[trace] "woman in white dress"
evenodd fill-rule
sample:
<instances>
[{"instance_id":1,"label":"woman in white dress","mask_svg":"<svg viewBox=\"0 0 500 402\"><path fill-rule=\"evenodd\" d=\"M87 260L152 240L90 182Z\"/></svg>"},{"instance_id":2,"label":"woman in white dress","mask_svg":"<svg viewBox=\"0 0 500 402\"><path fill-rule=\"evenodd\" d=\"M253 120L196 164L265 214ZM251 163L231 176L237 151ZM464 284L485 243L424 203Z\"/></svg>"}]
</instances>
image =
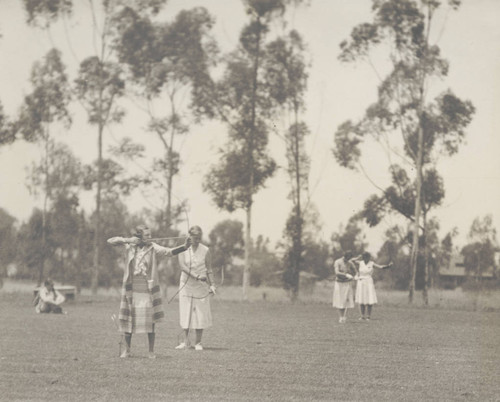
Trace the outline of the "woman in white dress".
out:
<instances>
[{"instance_id":1,"label":"woman in white dress","mask_svg":"<svg viewBox=\"0 0 500 402\"><path fill-rule=\"evenodd\" d=\"M190 248L183 255L179 254L179 263L182 271L179 286L179 293L180 325L184 332L184 341L179 344L175 349L185 349L189 347L189 334L190 330L195 329L196 336L195 345L195 350L204 350L201 343L203 330L212 326L212 319L210 303L210 295L215 293L215 289L211 263L211 257L209 248L201 243L202 231L199 226L194 226L189 229L189 234L192 242Z\"/></svg>"},{"instance_id":2,"label":"woman in white dress","mask_svg":"<svg viewBox=\"0 0 500 402\"><path fill-rule=\"evenodd\" d=\"M374 267L381 269L389 268L392 264L384 265L379 265L372 261L370 253L364 252L362 255L350 260L358 264L358 268L357 283L355 297L356 302L360 305L361 315L360 320L370 320L373 305L377 303L377 297L372 276Z\"/></svg>"},{"instance_id":3,"label":"woman in white dress","mask_svg":"<svg viewBox=\"0 0 500 402\"><path fill-rule=\"evenodd\" d=\"M346 251L344 256L334 261L335 279L333 293L333 307L338 309L339 317L339 323L345 323L347 319L347 308L354 308L353 286L352 285L355 273L354 265L351 261L352 257L352 251Z\"/></svg>"}]
</instances>

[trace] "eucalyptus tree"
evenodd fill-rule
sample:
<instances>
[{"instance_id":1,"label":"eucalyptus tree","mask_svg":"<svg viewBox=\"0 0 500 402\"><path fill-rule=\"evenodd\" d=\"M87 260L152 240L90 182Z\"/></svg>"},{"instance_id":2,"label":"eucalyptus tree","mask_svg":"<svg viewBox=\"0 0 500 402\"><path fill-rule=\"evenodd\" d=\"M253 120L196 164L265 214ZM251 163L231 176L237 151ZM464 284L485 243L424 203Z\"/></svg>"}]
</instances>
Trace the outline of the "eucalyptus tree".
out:
<instances>
[{"instance_id":1,"label":"eucalyptus tree","mask_svg":"<svg viewBox=\"0 0 500 402\"><path fill-rule=\"evenodd\" d=\"M66 144L60 143L50 139L46 147L46 152L41 161L32 163L28 170L28 188L30 192L36 195L41 192L52 202L57 199L77 197L82 184L82 166L80 161Z\"/></svg>"},{"instance_id":2,"label":"eucalyptus tree","mask_svg":"<svg viewBox=\"0 0 500 402\"><path fill-rule=\"evenodd\" d=\"M389 54L391 69L388 75L380 81L377 101L367 109L364 117L357 123L348 121L340 125L335 135L334 155L342 166L355 169L359 164L361 153L361 143L369 137L386 147L385 151L400 159L415 174L414 185L412 229L413 233L411 253L411 278L409 286L409 302L413 301L417 260L419 253L419 235L422 224L423 179L426 166L432 166L442 154L452 155L456 153L465 136L465 129L472 119L474 108L470 102L461 100L450 89L446 90L429 102L428 98L434 78L443 79L448 74L449 64L441 55L439 47L431 42L431 32L437 11L446 2L435 0L373 0L373 21L358 25L352 31L350 39L342 42L340 59L345 62L367 61L371 63L370 54L375 47L383 47ZM448 6L455 10L459 8L460 0L447 0ZM398 139L403 145L403 152L394 151Z\"/></svg>"},{"instance_id":3,"label":"eucalyptus tree","mask_svg":"<svg viewBox=\"0 0 500 402\"><path fill-rule=\"evenodd\" d=\"M0 146L7 145L15 141L16 137L16 133L14 129L13 123L9 121L8 117L5 113L2 103L0 101Z\"/></svg>"},{"instance_id":4,"label":"eucalyptus tree","mask_svg":"<svg viewBox=\"0 0 500 402\"><path fill-rule=\"evenodd\" d=\"M284 137L286 149L287 169L291 187L289 196L292 201L292 210L285 227L285 236L292 243L287 251L287 272L285 277L291 288L292 300L297 299L299 289L300 271L304 269L304 247L303 242L305 201L308 188L308 178L310 163L310 159L306 152L305 140L309 132L307 125L300 118L301 113L305 110L304 97L307 86L307 66L304 55L305 47L299 32L293 30L285 36L277 38L266 47L267 56L264 60L264 80L270 91L270 96L282 107L290 122L290 126L286 131Z\"/></svg>"},{"instance_id":5,"label":"eucalyptus tree","mask_svg":"<svg viewBox=\"0 0 500 402\"><path fill-rule=\"evenodd\" d=\"M49 253L40 255L50 257L49 263L60 266L59 277L68 279L70 274L67 270L83 262L76 259L79 230L78 224L74 224L78 215L76 209L79 204L79 196L82 182L81 178L82 170L81 164L67 145L49 140L46 153L39 162L33 163L28 169L28 187L31 193L35 195L42 193L51 203L43 208L42 213L43 242L45 243L45 228L48 224L51 229L51 243L55 254ZM43 264L39 271L39 281L43 280Z\"/></svg>"},{"instance_id":6,"label":"eucalyptus tree","mask_svg":"<svg viewBox=\"0 0 500 402\"><path fill-rule=\"evenodd\" d=\"M44 262L50 259L55 251L55 247L52 234L50 211L43 218L41 209L35 208L27 222L23 223L19 228L17 241L18 245L18 259L20 263L20 269L22 277L36 277L39 285L43 279L44 272L40 270L45 267L39 262Z\"/></svg>"},{"instance_id":7,"label":"eucalyptus tree","mask_svg":"<svg viewBox=\"0 0 500 402\"><path fill-rule=\"evenodd\" d=\"M179 174L182 161L177 141L179 137L188 133L191 124L198 121L209 110L205 107L208 103L206 85L210 82L209 69L215 64L218 48L209 33L215 21L205 8L199 7L188 10L184 10L178 13L172 22L157 22L147 15L143 15L129 8L120 14L119 35L114 45L120 61L127 65L131 79L137 86L139 98L143 102L150 119L148 129L155 134L160 141L164 151L164 158L156 159L148 176L159 177L156 181L161 183L166 191L165 221L162 229L171 230L173 218L173 180ZM147 177L146 182L151 181L151 177Z\"/></svg>"},{"instance_id":8,"label":"eucalyptus tree","mask_svg":"<svg viewBox=\"0 0 500 402\"><path fill-rule=\"evenodd\" d=\"M27 23L32 26L38 27L44 29L50 28L51 24L57 22L61 15L71 15L73 10L73 0L23 0L23 4L27 15Z\"/></svg>"},{"instance_id":9,"label":"eucalyptus tree","mask_svg":"<svg viewBox=\"0 0 500 402\"><path fill-rule=\"evenodd\" d=\"M223 220L225 221L218 222L211 231L208 236L212 254L212 265L221 269L221 277L232 266L235 258L241 258L244 254L243 224L241 222L234 220Z\"/></svg>"},{"instance_id":10,"label":"eucalyptus tree","mask_svg":"<svg viewBox=\"0 0 500 402\"><path fill-rule=\"evenodd\" d=\"M122 10L130 7L139 8L146 13L157 13L165 1L159 0L103 0L99 1L87 0L88 26L92 26L92 31L88 36L93 49L93 54L81 60L75 83L76 96L87 113L89 124L97 127L97 178L94 241L94 254L92 284L93 293L97 293L97 286L100 262L101 234L101 190L103 150L102 148L104 129L111 124L120 122L124 114L117 101L123 96L125 83L122 77L122 69L116 58L111 44L116 34L119 21L116 17ZM75 2L71 0L23 0L27 16L28 24L42 28L47 30L61 19L65 21L73 16L75 7L80 7L83 2Z\"/></svg>"},{"instance_id":11,"label":"eucalyptus tree","mask_svg":"<svg viewBox=\"0 0 500 402\"><path fill-rule=\"evenodd\" d=\"M490 268L495 266L495 254L498 249L498 243L492 217L491 215L487 215L482 218L475 218L471 226L467 237L468 243L460 252L464 257L464 264L468 273L475 275L477 281L479 281L481 276Z\"/></svg>"},{"instance_id":12,"label":"eucalyptus tree","mask_svg":"<svg viewBox=\"0 0 500 402\"><path fill-rule=\"evenodd\" d=\"M331 241L333 245L332 252L333 259L337 259L343 256L346 250L351 250L354 255L358 255L365 251L367 246L366 238L360 225L359 217L355 215L350 218L345 226L341 225L338 231L333 233L331 237Z\"/></svg>"},{"instance_id":13,"label":"eucalyptus tree","mask_svg":"<svg viewBox=\"0 0 500 402\"><path fill-rule=\"evenodd\" d=\"M13 131L8 129L9 128L9 124L8 119L4 111L3 105L0 101L0 146L13 142L15 138L14 132ZM0 39L2 36L0 32L0 34Z\"/></svg>"},{"instance_id":14,"label":"eucalyptus tree","mask_svg":"<svg viewBox=\"0 0 500 402\"><path fill-rule=\"evenodd\" d=\"M78 210L79 204L79 199L76 194L66 193L61 193L54 201L51 207L50 214L51 219L50 222L54 247L54 252L50 262L52 267L50 276L65 283L71 283L75 284L77 289L81 289L81 277L80 272L87 267L91 266L83 257L80 246L83 239L81 229L81 216Z\"/></svg>"},{"instance_id":15,"label":"eucalyptus tree","mask_svg":"<svg viewBox=\"0 0 500 402\"><path fill-rule=\"evenodd\" d=\"M103 30L103 43L100 56L91 56L82 61L75 82L76 94L86 111L89 124L97 126L97 143L98 149L97 166L95 224L94 239L94 259L93 263L94 271L92 283L93 292L95 295L97 288L100 263L101 231L101 196L104 170L103 147L103 136L105 127L111 124L120 122L123 116L123 110L117 105L116 100L122 96L124 92L125 83L121 75L122 73L120 66L114 62L104 61L106 50L104 39L107 31Z\"/></svg>"},{"instance_id":16,"label":"eucalyptus tree","mask_svg":"<svg viewBox=\"0 0 500 402\"><path fill-rule=\"evenodd\" d=\"M252 243L251 233L252 211L254 196L264 185L266 180L271 177L276 169L276 163L267 152L268 136L272 128L272 119L276 114L278 103L271 97L271 90L264 77L264 66L268 53L265 45L269 37L272 23L281 19L290 4L300 4L302 0L242 0L250 19L249 23L241 31L237 48L224 57L225 70L221 79L213 84L209 92L207 112L211 112L228 126L229 138L227 145L219 150L219 163L212 166L207 175L204 185L204 190L209 193L217 206L230 212L240 208L246 213L245 234L245 262L243 276L243 298L247 299L247 291L250 281L250 262Z\"/></svg>"},{"instance_id":17,"label":"eucalyptus tree","mask_svg":"<svg viewBox=\"0 0 500 402\"><path fill-rule=\"evenodd\" d=\"M120 122L123 115L122 111L116 104L116 99L123 95L125 83L121 76L121 71L117 64L110 62L103 62L100 57L92 56L83 61L80 66L78 77L75 81L76 86L77 96L85 107L88 115L88 122L93 125L97 126L97 143L98 147L97 168L96 212L96 223L94 242L95 251L94 262L94 271L92 287L94 294L97 289L97 284L100 261L99 257L101 225L100 227L101 196L103 175L103 136L105 127L112 123Z\"/></svg>"},{"instance_id":18,"label":"eucalyptus tree","mask_svg":"<svg viewBox=\"0 0 500 402\"><path fill-rule=\"evenodd\" d=\"M381 195L374 194L365 201L363 209L360 213L360 217L364 218L370 227L378 225L385 216L390 214L402 216L410 222L415 222L414 216L415 194L415 183L410 177L404 168L395 164L390 166L391 184L386 188L381 190ZM433 231L428 229L428 216L431 210L441 205L445 195L443 180L435 168L431 166L424 170L422 180L421 204L422 218L422 233L419 243L422 247L419 246L419 255L421 255L424 262L423 285L423 292L424 302L428 304L429 269L429 258L434 242L427 242L427 237L432 235ZM413 241L413 233L405 238L411 245ZM419 260L417 258L417 265L421 265ZM430 224L432 229L434 224Z\"/></svg>"},{"instance_id":19,"label":"eucalyptus tree","mask_svg":"<svg viewBox=\"0 0 500 402\"><path fill-rule=\"evenodd\" d=\"M51 204L44 204L42 211L42 246L45 242L47 225L51 228L51 240L52 246L63 254L72 255L76 250L78 226L68 228L69 223L65 220L66 215L60 213L61 207L66 204L76 208L79 203L79 194L82 182L81 177L82 170L80 161L74 155L68 146L50 139L46 148L46 152L39 162L33 163L28 169L28 186L30 193L35 195L42 194L45 200L49 200ZM39 281L43 280L43 263L39 268ZM41 256L52 256L51 252L47 254L42 253ZM44 262L43 258L39 261Z\"/></svg>"},{"instance_id":20,"label":"eucalyptus tree","mask_svg":"<svg viewBox=\"0 0 500 402\"><path fill-rule=\"evenodd\" d=\"M270 96L270 88L263 80L263 67L266 54L265 44L271 23L275 17L283 14L287 2L278 0L244 0L251 21L241 30L238 48L224 58L225 70L222 78L214 86L215 92L212 103L214 113L228 125L229 139L225 149L220 149L219 163L211 167L206 177L204 188L211 196L217 206L231 212L237 209L243 209L246 215L245 234L245 263L243 275L243 298L247 299L247 291L250 281L251 230L253 197L264 185L265 181L275 172L276 164L267 153L268 136L270 129L271 118L275 114L276 104Z\"/></svg>"},{"instance_id":21,"label":"eucalyptus tree","mask_svg":"<svg viewBox=\"0 0 500 402\"><path fill-rule=\"evenodd\" d=\"M53 160L57 157L56 146L52 138L52 129L54 124L60 123L67 129L71 123L68 107L71 98L70 93L70 87L62 60L60 51L53 49L47 53L42 62L35 62L31 75L31 83L33 87L33 91L25 97L16 126L19 131L23 134L24 138L39 144L42 150L41 163L34 166L31 175L32 183L30 190L36 195L41 193L43 201L42 210L42 219L41 242L43 248L46 238L47 214L49 202L53 202L55 192L61 183L54 179ZM41 258L39 262L39 283L42 280L45 260Z\"/></svg>"},{"instance_id":22,"label":"eucalyptus tree","mask_svg":"<svg viewBox=\"0 0 500 402\"><path fill-rule=\"evenodd\" d=\"M3 282L3 278L7 273L7 268L10 263L14 261L18 247L16 239L17 234L16 223L16 219L1 207L0 210L0 244L2 245L0 248L0 290Z\"/></svg>"}]
</instances>

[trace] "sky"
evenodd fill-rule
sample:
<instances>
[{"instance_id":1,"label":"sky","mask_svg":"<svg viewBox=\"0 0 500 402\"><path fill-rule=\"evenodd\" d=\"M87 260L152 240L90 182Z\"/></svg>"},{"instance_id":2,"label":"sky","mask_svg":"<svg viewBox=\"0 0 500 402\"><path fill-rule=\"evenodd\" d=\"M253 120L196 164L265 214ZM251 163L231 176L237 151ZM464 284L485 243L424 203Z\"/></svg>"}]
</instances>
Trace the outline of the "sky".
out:
<instances>
[{"instance_id":1,"label":"sky","mask_svg":"<svg viewBox=\"0 0 500 402\"><path fill-rule=\"evenodd\" d=\"M286 15L287 27L274 25L274 34L297 28L307 45L307 57L310 63L306 108L303 118L311 130L305 149L311 159L309 198L319 214L322 225L318 233L319 238L329 242L331 234L362 208L365 199L378 191L372 183L384 188L388 183L387 157L377 145L370 144L364 149L363 164L368 176L341 168L334 159L332 152L334 134L338 125L349 119L356 120L362 116L366 107L376 99L378 76L388 73L385 53L375 53L372 67L366 63L344 64L338 60L340 41L347 39L354 25L370 20L371 0L312 0L310 6L293 9ZM455 226L458 230L457 245L465 245L470 226L475 218L491 214L498 232L500 228L500 134L500 46L500 0L464 0L461 8L456 12L438 14L436 27L431 34L431 40L440 46L442 54L450 63L450 72L446 80L431 82L437 93L449 87L461 98L471 100L477 110L473 121L467 130L466 141L457 154L449 158L441 158L437 167L444 179L446 195L443 204L431 213L440 221L442 237ZM26 17L19 0L0 0L0 99L8 115L15 115L25 95L31 91L29 77L33 62L43 57L52 46L60 48L72 80L79 60L93 54L90 13L84 2L79 3L73 18L66 26L58 25L49 34L25 25ZM191 127L190 133L181 140L180 149L182 163L180 177L174 184L175 199L187 199L189 223L200 225L207 234L218 222L226 219L246 220L242 211L231 214L217 210L209 196L201 190L208 167L217 162L217 150L227 140L227 127L215 121L204 121ZM28 193L25 168L40 158L40 151L35 145L19 142L0 148L0 183L2 190L0 206L22 223L41 202ZM255 198L252 222L253 238L261 234L274 242L280 240L291 205L287 197L288 189L283 143L277 135L270 135L269 151L282 167ZM216 20L212 33L223 53L237 47L239 32L248 19L240 0L170 0L160 18L170 20L181 10L204 5ZM124 100L127 114L122 124L113 126L105 133L105 150L125 136L141 142L146 146L148 156L159 156L160 144L153 135L146 132L147 116L134 102ZM87 125L83 112L76 103L72 108L74 122L69 132L57 127L54 131L56 139L68 144L83 162L88 163L96 159L97 153L96 129ZM401 220L388 216L377 228L364 230L370 251L377 252L383 240L383 232ZM156 202L138 194L124 200L132 212ZM92 193L82 197L82 205L89 213L93 207ZM278 130L286 128L286 118L274 122Z\"/></svg>"}]
</instances>

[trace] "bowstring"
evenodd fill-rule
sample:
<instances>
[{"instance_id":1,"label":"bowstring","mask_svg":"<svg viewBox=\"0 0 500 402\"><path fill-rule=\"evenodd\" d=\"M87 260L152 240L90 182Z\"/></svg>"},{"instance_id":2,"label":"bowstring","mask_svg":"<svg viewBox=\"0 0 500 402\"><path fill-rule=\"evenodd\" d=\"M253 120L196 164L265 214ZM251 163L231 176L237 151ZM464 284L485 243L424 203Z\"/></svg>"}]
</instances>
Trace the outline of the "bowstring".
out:
<instances>
[{"instance_id":1,"label":"bowstring","mask_svg":"<svg viewBox=\"0 0 500 402\"><path fill-rule=\"evenodd\" d=\"M192 312L193 305L192 307L193 299L201 300L209 297L212 292L210 290L210 286L207 285L209 290L208 290L207 294L202 297L196 297L192 295L190 297L190 306L189 319L186 337L186 351L188 346L190 332L191 328ZM192 267L192 250L191 245L188 250L190 254L189 263L189 267L187 275L185 280L172 297L167 302L169 305L175 298L184 288L187 284L190 279L191 275ZM186 221L188 229L187 233L189 234L190 225L189 218L188 214L184 206L180 203L182 210L186 217ZM224 279L224 269L222 266L221 271L221 282L219 286L222 286ZM212 255L210 252L210 265L212 269ZM171 194L176 198L180 201L175 194Z\"/></svg>"},{"instance_id":2,"label":"bowstring","mask_svg":"<svg viewBox=\"0 0 500 402\"><path fill-rule=\"evenodd\" d=\"M207 282L208 291L207 294L201 297L191 296L190 296L192 299L201 300L206 298L210 296L212 293L210 290L210 284L209 286ZM221 281L217 288L222 286L224 281L224 269L222 266L221 271ZM212 272L213 272L212 259L212 254L210 251L209 255L210 261L210 267L212 268ZM208 279L208 275L207 273L207 277Z\"/></svg>"},{"instance_id":3,"label":"bowstring","mask_svg":"<svg viewBox=\"0 0 500 402\"><path fill-rule=\"evenodd\" d=\"M184 282L175 293L167 302L169 305L182 290L187 284L191 276L192 266L191 245L188 250L190 254L189 263L189 267L188 272L186 276L186 280ZM190 226L189 217L186 210L184 206L180 203L183 213L185 214L188 230L188 235ZM191 296L191 298L199 300L204 299L210 296L211 292L210 293L210 289L205 296L199 297ZM222 266L221 271L221 282L219 286L222 286L224 279L224 270ZM210 252L210 264L213 270L212 263L212 255ZM175 194L171 194L176 198L180 202L180 200ZM177 237L180 238L182 237Z\"/></svg>"},{"instance_id":4,"label":"bowstring","mask_svg":"<svg viewBox=\"0 0 500 402\"><path fill-rule=\"evenodd\" d=\"M188 250L190 254L189 263L189 269L184 282L178 289L169 301L167 301L167 304L170 304L174 299L184 288L187 284L190 278L192 269L191 245ZM191 326L193 302L193 297L191 296L190 304L189 319L188 325L185 342L186 342L186 350L188 349L190 340L189 339L190 332ZM182 210L186 217L187 229L187 233L189 236L189 232L190 226L189 217L186 210L184 206L180 203ZM180 201L173 193L172 195Z\"/></svg>"},{"instance_id":5,"label":"bowstring","mask_svg":"<svg viewBox=\"0 0 500 402\"><path fill-rule=\"evenodd\" d=\"M186 285L189 279L192 267L191 257L190 259L189 268L188 274L186 280L182 286L180 286L180 287L171 299L167 301L167 304L170 304L172 301ZM189 217L185 208L182 202L179 197L177 197L172 191L171 193L172 196L177 199L182 210L186 217L186 219L188 231L187 232L189 236L189 230L190 226ZM155 238L150 240L155 241L166 240L175 239L179 239L183 237L166 237L164 238Z\"/></svg>"},{"instance_id":6,"label":"bowstring","mask_svg":"<svg viewBox=\"0 0 500 402\"><path fill-rule=\"evenodd\" d=\"M187 276L186 274L186 279L183 284L182 284L171 298L167 302L167 304L170 304L174 299L181 291L187 284L188 280L189 280L192 268L192 259L190 254L189 264L189 268ZM186 219L187 227L188 229L187 232L189 236L189 232L190 226L189 217L186 210L184 206L180 203L183 212L184 212ZM188 250L185 251L190 251L191 249L191 245ZM172 195L176 198L177 198L173 193ZM180 201L179 198L178 201Z\"/></svg>"}]
</instances>

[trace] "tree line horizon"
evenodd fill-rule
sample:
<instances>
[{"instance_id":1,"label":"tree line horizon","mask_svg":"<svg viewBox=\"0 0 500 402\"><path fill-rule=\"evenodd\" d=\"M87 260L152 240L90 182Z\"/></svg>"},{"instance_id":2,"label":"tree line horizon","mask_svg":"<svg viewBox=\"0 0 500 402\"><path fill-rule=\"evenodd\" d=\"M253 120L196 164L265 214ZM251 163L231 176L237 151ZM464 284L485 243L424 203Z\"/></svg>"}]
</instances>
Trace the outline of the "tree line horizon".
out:
<instances>
[{"instance_id":1,"label":"tree line horizon","mask_svg":"<svg viewBox=\"0 0 500 402\"><path fill-rule=\"evenodd\" d=\"M173 189L183 161L178 140L189 133L192 126L203 121L216 120L227 126L227 141L204 177L203 189L220 211L244 210L245 218L240 237L238 221L220 221L209 235L221 268L232 264L220 255L225 251L230 258L243 254L242 295L246 300L248 286L267 282L276 284L278 276L294 301L299 295L300 271L310 271L324 279L332 260L348 249L358 252L366 250L361 225L376 226L388 214L405 220L385 233L386 239L377 257L404 267L391 281L394 287L408 289L411 304L416 288L422 289L425 304L439 268L452 255L455 230L439 239L439 221L428 214L444 200L444 182L436 168L437 160L454 155L462 144L476 108L447 89L430 99L433 78L446 79L449 65L429 36L435 13L441 7L458 10L460 0L372 0L372 20L353 27L349 37L339 44L339 60L344 63L370 62L370 51L383 48L391 66L380 79L377 100L367 108L360 121L347 120L336 129L332 143L332 156L340 166L366 174L362 162L368 140L383 144L391 162L387 174L392 184L386 188L375 188L376 193L367 199L362 210L350 218L345 227L332 234L330 244L314 235L321 219L308 196L310 157L304 148L310 130L304 117L309 65L306 60L307 42L296 29L277 35L272 26L285 19L289 8L307 7L308 0L242 0L248 15L235 49L222 55L211 31L216 20L204 6L180 11L170 22L160 18L167 0L113 0L90 2L94 53L80 61L76 77L68 78L61 51L54 48L33 65L30 80L32 89L14 116L6 116L0 104L0 145L23 141L38 144L42 157L31 165L27 177L30 193L41 198L44 206L16 231L12 216L1 210L3 245L15 238L24 246L2 251L4 265L15 260L28 270L38 272L38 282L51 269L63 278L69 272L82 284L89 284L95 294L99 285L111 286L119 275L120 256L104 247L106 238L127 231L143 220L154 230L171 237L179 234L179 225L188 223L186 200L178 200ZM268 149L269 135L278 135L282 140L292 207L277 248L280 257L269 250L266 238L252 238L253 199L279 167ZM149 117L148 132L157 138L164 157L149 160L139 138L123 138L118 146L110 147L104 157L103 139L109 126L121 123L126 112L120 100L132 95ZM69 130L73 121L68 105L79 103L96 135L96 163L84 165L67 146L54 140L53 131L57 125ZM473 220L467 245L462 249L469 272L477 272L495 264L494 254L498 244L490 215ZM23 0L27 25L48 34L52 25L66 23L75 17L73 0ZM122 199L135 191L161 193L165 205L158 210L131 215ZM95 210L88 217L79 206L79 195L84 191L95 192ZM141 174L130 174L126 166L140 159L149 165ZM284 115L291 124L282 132L277 132L272 120ZM266 274L258 261L272 268ZM181 103L187 95L188 105Z\"/></svg>"}]
</instances>

